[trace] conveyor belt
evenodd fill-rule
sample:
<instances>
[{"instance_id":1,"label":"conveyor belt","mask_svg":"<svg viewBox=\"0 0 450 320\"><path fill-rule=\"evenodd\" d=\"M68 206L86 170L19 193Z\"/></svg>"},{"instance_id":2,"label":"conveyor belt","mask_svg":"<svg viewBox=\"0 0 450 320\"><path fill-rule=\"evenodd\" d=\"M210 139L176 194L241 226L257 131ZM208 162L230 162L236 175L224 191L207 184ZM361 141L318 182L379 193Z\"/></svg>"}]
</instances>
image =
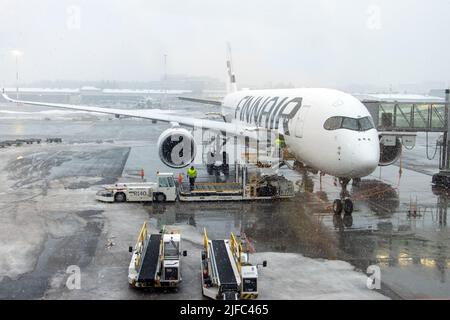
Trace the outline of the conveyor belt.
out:
<instances>
[{"instance_id":1,"label":"conveyor belt","mask_svg":"<svg viewBox=\"0 0 450 320\"><path fill-rule=\"evenodd\" d=\"M190 184L186 182L181 184L180 188L182 192L220 192L224 191L233 192L240 192L242 188L242 185L238 183L231 182L225 183L213 183L197 182L194 186L192 190L191 189Z\"/></svg>"},{"instance_id":2,"label":"conveyor belt","mask_svg":"<svg viewBox=\"0 0 450 320\"><path fill-rule=\"evenodd\" d=\"M160 246L161 236L160 234L154 234L150 236L149 242L146 247L146 251L139 272L138 282L150 282L154 280L158 262Z\"/></svg>"},{"instance_id":3,"label":"conveyor belt","mask_svg":"<svg viewBox=\"0 0 450 320\"><path fill-rule=\"evenodd\" d=\"M219 278L221 285L237 284L236 279L230 260L224 240L212 240L212 247L217 268Z\"/></svg>"}]
</instances>

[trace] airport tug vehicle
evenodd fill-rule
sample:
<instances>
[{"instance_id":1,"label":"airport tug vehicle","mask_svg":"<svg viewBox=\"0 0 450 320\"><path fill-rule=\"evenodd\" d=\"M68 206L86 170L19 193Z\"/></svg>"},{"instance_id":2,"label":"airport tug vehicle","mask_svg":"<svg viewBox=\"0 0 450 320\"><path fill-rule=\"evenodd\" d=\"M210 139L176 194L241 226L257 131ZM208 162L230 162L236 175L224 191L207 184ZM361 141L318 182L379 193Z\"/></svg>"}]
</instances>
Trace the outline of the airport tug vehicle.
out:
<instances>
[{"instance_id":1,"label":"airport tug vehicle","mask_svg":"<svg viewBox=\"0 0 450 320\"><path fill-rule=\"evenodd\" d=\"M295 197L294 183L282 176L273 175L253 178L248 183L246 177L242 183L238 182L223 182L219 183L205 182L196 182L194 188L191 188L188 183L175 184L174 173L157 173L157 182L129 183L119 183L112 185L104 185L102 190L98 191L96 195L96 200L104 202L173 202L177 200L184 202L225 201L239 201L285 199Z\"/></svg>"},{"instance_id":2,"label":"airport tug vehicle","mask_svg":"<svg viewBox=\"0 0 450 320\"><path fill-rule=\"evenodd\" d=\"M128 280L129 284L134 287L172 288L176 290L182 280L181 273L181 256L187 256L187 251L181 252L181 234L177 231L167 231L165 227L161 230L159 234L149 234L146 221L142 227L135 247L130 247L129 250L133 254L129 265Z\"/></svg>"},{"instance_id":3,"label":"airport tug vehicle","mask_svg":"<svg viewBox=\"0 0 450 320\"><path fill-rule=\"evenodd\" d=\"M230 235L230 239L220 240L209 240L205 228L204 230L204 247L201 258L202 290L204 296L217 300L257 299L258 295L258 265L252 265L248 260L248 254L243 251L241 243L237 241L233 233ZM262 265L264 267L268 266L265 260Z\"/></svg>"},{"instance_id":4,"label":"airport tug vehicle","mask_svg":"<svg viewBox=\"0 0 450 320\"><path fill-rule=\"evenodd\" d=\"M96 195L96 200L104 202L156 202L175 201L177 198L177 192L173 175L172 173L157 173L157 182L149 182L119 183L112 185L104 185L102 190L98 191Z\"/></svg>"}]
</instances>

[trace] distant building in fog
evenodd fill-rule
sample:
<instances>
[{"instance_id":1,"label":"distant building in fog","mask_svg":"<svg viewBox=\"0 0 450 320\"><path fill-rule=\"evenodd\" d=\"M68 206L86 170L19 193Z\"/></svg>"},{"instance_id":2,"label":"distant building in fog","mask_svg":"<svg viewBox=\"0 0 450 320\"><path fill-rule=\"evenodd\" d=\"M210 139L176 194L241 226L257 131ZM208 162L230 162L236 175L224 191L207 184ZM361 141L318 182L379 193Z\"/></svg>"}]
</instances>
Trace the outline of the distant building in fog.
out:
<instances>
[{"instance_id":1,"label":"distant building in fog","mask_svg":"<svg viewBox=\"0 0 450 320\"><path fill-rule=\"evenodd\" d=\"M39 81L24 85L23 88L65 88L76 89L86 94L100 92L105 89L130 90L179 90L190 91L193 93L198 94L207 91L226 91L226 86L225 82L215 78L203 76L175 75L168 75L167 79L163 76L160 80L140 82L126 81L66 81L62 80L56 81Z\"/></svg>"},{"instance_id":2,"label":"distant building in fog","mask_svg":"<svg viewBox=\"0 0 450 320\"><path fill-rule=\"evenodd\" d=\"M438 97L445 98L445 90L447 89L432 89L429 94L432 96L436 96Z\"/></svg>"}]
</instances>

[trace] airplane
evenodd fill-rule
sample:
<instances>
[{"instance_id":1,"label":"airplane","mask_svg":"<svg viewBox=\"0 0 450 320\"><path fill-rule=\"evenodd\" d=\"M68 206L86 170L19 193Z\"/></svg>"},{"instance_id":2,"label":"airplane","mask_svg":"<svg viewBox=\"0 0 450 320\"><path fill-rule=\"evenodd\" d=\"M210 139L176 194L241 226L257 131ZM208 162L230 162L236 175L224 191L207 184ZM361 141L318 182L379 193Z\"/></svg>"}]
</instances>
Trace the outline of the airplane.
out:
<instances>
[{"instance_id":1,"label":"airplane","mask_svg":"<svg viewBox=\"0 0 450 320\"><path fill-rule=\"evenodd\" d=\"M338 178L341 187L340 198L333 201L333 213L351 215L353 211L353 203L347 189L348 183L353 179L358 179L370 175L380 165L389 165L399 158L399 153L397 149L387 161L380 161L380 137L369 112L363 103L352 95L334 89L316 88L250 90L237 90L236 79L232 67L230 54L227 61L228 77L228 94L220 101L191 98L181 98L185 100L221 106L222 120L202 119L172 113L166 113L162 110L127 110L75 105L16 100L9 97L3 92L3 96L7 101L22 104L85 111L129 117L134 117L170 123L171 127L160 135L157 144L161 161L172 168L184 168L194 161L196 143L191 132L180 126L202 128L220 132L224 135L240 137L256 140L260 139L259 131L274 132L282 138L287 148L299 163L325 174ZM174 152L183 156L181 161L173 158ZM188 151L183 153L183 148Z\"/></svg>"}]
</instances>

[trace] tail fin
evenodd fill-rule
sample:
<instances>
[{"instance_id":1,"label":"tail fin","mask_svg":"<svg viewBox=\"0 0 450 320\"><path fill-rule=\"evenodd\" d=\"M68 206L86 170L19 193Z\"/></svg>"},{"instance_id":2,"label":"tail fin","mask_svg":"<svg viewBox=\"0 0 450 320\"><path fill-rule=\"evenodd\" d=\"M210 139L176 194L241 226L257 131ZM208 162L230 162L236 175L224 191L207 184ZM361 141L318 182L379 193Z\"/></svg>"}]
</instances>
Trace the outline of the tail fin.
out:
<instances>
[{"instance_id":1,"label":"tail fin","mask_svg":"<svg viewBox=\"0 0 450 320\"><path fill-rule=\"evenodd\" d=\"M237 91L236 78L234 73L232 61L231 48L230 43L227 42L227 72L228 76L227 87L227 91L228 93L232 93Z\"/></svg>"}]
</instances>

